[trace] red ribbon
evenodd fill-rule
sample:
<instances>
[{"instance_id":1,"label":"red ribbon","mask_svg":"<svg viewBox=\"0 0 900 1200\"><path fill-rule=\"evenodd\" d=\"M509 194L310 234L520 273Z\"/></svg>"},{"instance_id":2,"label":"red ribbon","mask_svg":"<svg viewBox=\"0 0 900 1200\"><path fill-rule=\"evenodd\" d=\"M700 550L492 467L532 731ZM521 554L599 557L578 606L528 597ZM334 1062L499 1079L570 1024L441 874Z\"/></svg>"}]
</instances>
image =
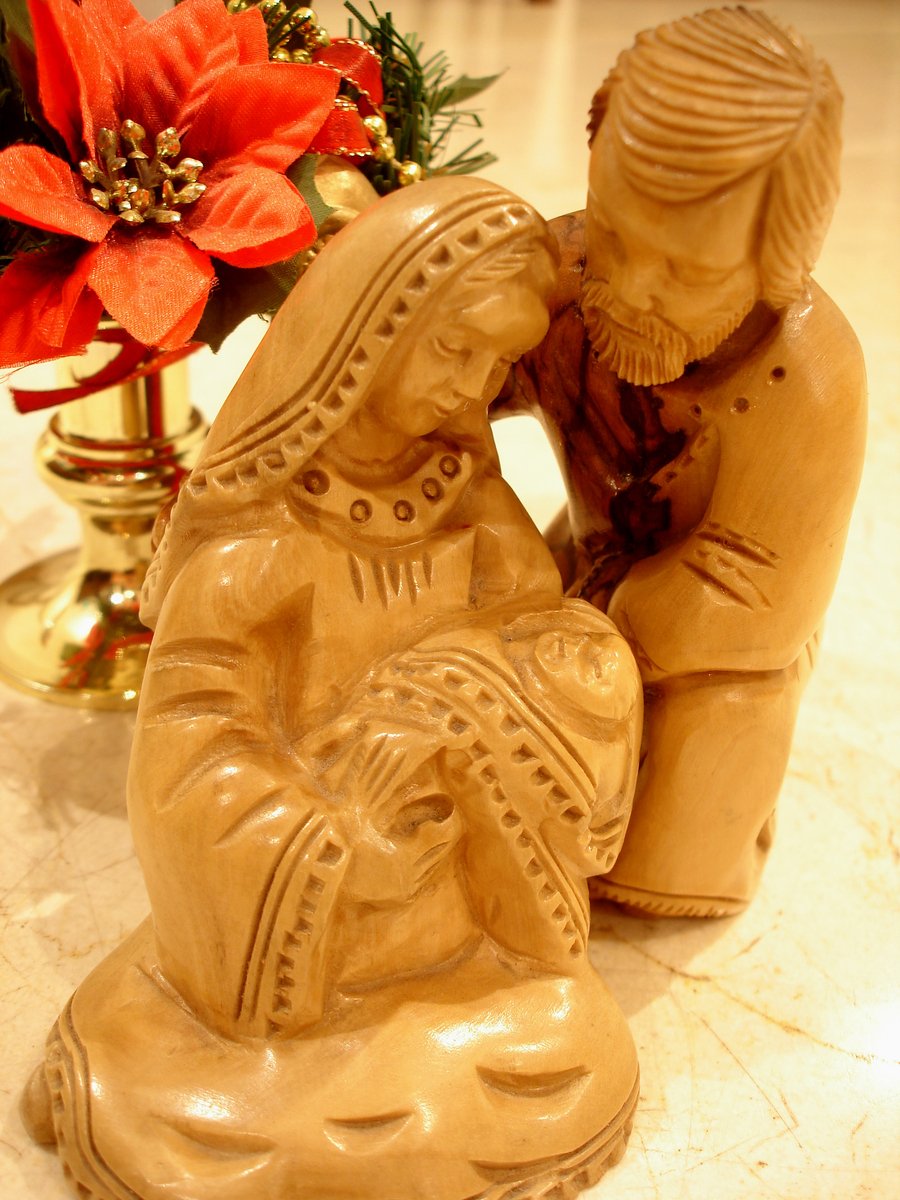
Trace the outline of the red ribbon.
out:
<instances>
[{"instance_id":1,"label":"red ribbon","mask_svg":"<svg viewBox=\"0 0 900 1200\"><path fill-rule=\"evenodd\" d=\"M354 39L334 39L328 47L314 52L313 62L333 68L357 90L373 110L380 107L383 102L382 61L376 51L367 43Z\"/></svg>"},{"instance_id":2,"label":"red ribbon","mask_svg":"<svg viewBox=\"0 0 900 1200\"><path fill-rule=\"evenodd\" d=\"M347 157L371 157L374 152L372 142L359 111L351 102L346 107L342 106L334 108L310 145L310 152L316 154L330 154Z\"/></svg>"},{"instance_id":3,"label":"red ribbon","mask_svg":"<svg viewBox=\"0 0 900 1200\"><path fill-rule=\"evenodd\" d=\"M345 96L338 96L334 108L310 145L310 152L351 157L371 157L375 152L373 141L363 122L364 116L382 115L383 89L381 58L371 46L358 39L336 39L327 47L314 53L313 61L338 72L361 96L355 103Z\"/></svg>"},{"instance_id":4,"label":"red ribbon","mask_svg":"<svg viewBox=\"0 0 900 1200\"><path fill-rule=\"evenodd\" d=\"M111 387L124 384L157 373L167 366L181 360L201 348L202 343L193 342L177 350L163 351L142 345L121 327L99 329L93 340L109 344L118 344L120 348L111 361L91 375L79 378L76 374L77 383L73 386L44 389L28 389L11 387L10 392L16 409L22 413L32 412L90 396Z\"/></svg>"}]
</instances>

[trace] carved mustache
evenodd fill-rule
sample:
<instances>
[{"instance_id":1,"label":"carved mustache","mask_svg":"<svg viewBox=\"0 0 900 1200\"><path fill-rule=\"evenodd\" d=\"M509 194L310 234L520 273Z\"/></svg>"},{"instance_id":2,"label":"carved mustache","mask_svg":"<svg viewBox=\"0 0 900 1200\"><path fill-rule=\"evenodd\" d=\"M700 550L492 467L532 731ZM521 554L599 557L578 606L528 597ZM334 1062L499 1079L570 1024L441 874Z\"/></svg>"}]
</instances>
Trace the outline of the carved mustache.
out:
<instances>
[{"instance_id":1,"label":"carved mustache","mask_svg":"<svg viewBox=\"0 0 900 1200\"><path fill-rule=\"evenodd\" d=\"M683 333L657 313L637 310L623 303L610 289L606 281L595 278L586 278L582 288L582 309L591 310L591 319L600 319L604 325L616 326L615 332L623 337L637 338L665 349L687 342Z\"/></svg>"}]
</instances>

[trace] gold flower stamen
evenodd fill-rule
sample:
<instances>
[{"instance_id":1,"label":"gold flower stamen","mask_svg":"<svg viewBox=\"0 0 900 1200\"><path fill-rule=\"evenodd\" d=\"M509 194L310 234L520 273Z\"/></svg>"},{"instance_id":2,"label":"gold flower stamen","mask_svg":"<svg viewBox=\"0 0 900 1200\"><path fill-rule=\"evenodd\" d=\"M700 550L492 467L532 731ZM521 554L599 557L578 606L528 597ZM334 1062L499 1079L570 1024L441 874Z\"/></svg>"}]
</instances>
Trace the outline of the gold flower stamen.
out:
<instances>
[{"instance_id":1,"label":"gold flower stamen","mask_svg":"<svg viewBox=\"0 0 900 1200\"><path fill-rule=\"evenodd\" d=\"M173 224L182 220L179 208L194 202L205 192L207 185L197 182L204 163L188 156L173 164L167 160L174 160L181 151L181 144L176 130L170 127L157 134L154 143L154 154L151 159L145 149L148 134L141 125L130 119L122 122L118 132L104 127L97 132L97 152L100 163L86 160L79 163L81 174L90 186L90 200L105 211L111 211L129 224L137 225L150 221L162 224Z\"/></svg>"}]
</instances>

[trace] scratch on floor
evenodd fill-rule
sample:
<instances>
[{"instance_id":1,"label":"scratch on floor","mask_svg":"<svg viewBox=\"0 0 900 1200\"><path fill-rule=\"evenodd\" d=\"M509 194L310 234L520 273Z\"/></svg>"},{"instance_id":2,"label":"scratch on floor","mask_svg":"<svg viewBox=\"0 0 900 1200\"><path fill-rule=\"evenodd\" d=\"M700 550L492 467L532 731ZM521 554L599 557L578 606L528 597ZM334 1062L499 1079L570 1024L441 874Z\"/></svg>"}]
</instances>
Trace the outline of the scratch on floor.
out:
<instances>
[{"instance_id":1,"label":"scratch on floor","mask_svg":"<svg viewBox=\"0 0 900 1200\"><path fill-rule=\"evenodd\" d=\"M740 1007L789 1034L802 1037L816 1045L854 1060L870 1065L876 1064L894 1067L900 1066L900 1061L876 1054L859 1052L832 1043L793 1023L775 1016L728 989L717 979L709 974L689 972L668 963L651 953L642 946L624 937L610 926L595 926L596 931L605 934L621 944L625 945L640 955L672 975L692 983L707 984Z\"/></svg>"},{"instance_id":2,"label":"scratch on floor","mask_svg":"<svg viewBox=\"0 0 900 1200\"><path fill-rule=\"evenodd\" d=\"M736 960L751 951L763 938L765 934L761 933L754 938L745 946L741 949L733 956L732 961Z\"/></svg>"},{"instance_id":3,"label":"scratch on floor","mask_svg":"<svg viewBox=\"0 0 900 1200\"><path fill-rule=\"evenodd\" d=\"M751 1175L766 1189L767 1193L778 1200L784 1200L783 1194L779 1191L777 1191L769 1184L766 1181L757 1170L752 1167L748 1166L746 1168Z\"/></svg>"},{"instance_id":4,"label":"scratch on floor","mask_svg":"<svg viewBox=\"0 0 900 1200\"><path fill-rule=\"evenodd\" d=\"M650 1182L653 1186L654 1194L653 1200L661 1200L660 1186L656 1174L651 1163L643 1133L639 1127L635 1127L634 1131L640 1143L641 1150L650 1178Z\"/></svg>"},{"instance_id":5,"label":"scratch on floor","mask_svg":"<svg viewBox=\"0 0 900 1200\"><path fill-rule=\"evenodd\" d=\"M783 1091L779 1090L779 1095L794 1124L795 1128L799 1123L798 1119L792 1109Z\"/></svg>"},{"instance_id":6,"label":"scratch on floor","mask_svg":"<svg viewBox=\"0 0 900 1200\"><path fill-rule=\"evenodd\" d=\"M796 1134L797 1120L788 1105L788 1110L794 1122L793 1127L789 1124L782 1113L749 1069L735 1052L724 1040L712 1025L701 1014L696 1014L701 1022L716 1039L737 1064L777 1116L802 1152L804 1148Z\"/></svg>"},{"instance_id":7,"label":"scratch on floor","mask_svg":"<svg viewBox=\"0 0 900 1200\"><path fill-rule=\"evenodd\" d=\"M603 934L628 947L640 955L669 973L692 982L709 983L715 984L715 980L710 975L689 972L664 961L651 953L642 946L621 935L613 926L599 925L594 925L591 931Z\"/></svg>"},{"instance_id":8,"label":"scratch on floor","mask_svg":"<svg viewBox=\"0 0 900 1200\"><path fill-rule=\"evenodd\" d=\"M755 1134L741 1139L737 1142L712 1155L705 1156L685 1170L685 1174L705 1167L709 1164L744 1147L748 1147L754 1150L763 1143L780 1138L791 1132L789 1128L783 1128L773 1134L767 1135L761 1142ZM737 1159L736 1161L743 1163L744 1159Z\"/></svg>"},{"instance_id":9,"label":"scratch on floor","mask_svg":"<svg viewBox=\"0 0 900 1200\"><path fill-rule=\"evenodd\" d=\"M868 1118L870 1114L869 1113L865 1113L856 1124L851 1131L850 1136L852 1138L856 1136L862 1126Z\"/></svg>"}]
</instances>

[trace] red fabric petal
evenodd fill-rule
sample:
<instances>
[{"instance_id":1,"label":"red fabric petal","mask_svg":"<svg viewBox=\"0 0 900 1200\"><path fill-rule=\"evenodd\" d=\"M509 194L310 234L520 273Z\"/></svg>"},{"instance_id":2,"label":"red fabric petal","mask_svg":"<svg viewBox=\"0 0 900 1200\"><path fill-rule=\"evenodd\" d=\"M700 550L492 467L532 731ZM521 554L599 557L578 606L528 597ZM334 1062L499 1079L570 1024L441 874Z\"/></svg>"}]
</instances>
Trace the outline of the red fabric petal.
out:
<instances>
[{"instance_id":1,"label":"red fabric petal","mask_svg":"<svg viewBox=\"0 0 900 1200\"><path fill-rule=\"evenodd\" d=\"M330 69L310 65L268 63L238 67L220 76L184 143L184 152L218 169L252 164L283 172L303 154L332 109L340 78Z\"/></svg>"},{"instance_id":2,"label":"red fabric petal","mask_svg":"<svg viewBox=\"0 0 900 1200\"><path fill-rule=\"evenodd\" d=\"M232 30L238 46L240 64L256 64L268 61L269 55L266 25L258 9L254 7L232 16Z\"/></svg>"},{"instance_id":3,"label":"red fabric petal","mask_svg":"<svg viewBox=\"0 0 900 1200\"><path fill-rule=\"evenodd\" d=\"M63 251L40 252L23 255L13 261L0 278L0 367L10 368L81 352L94 335L102 314L102 303L86 286L89 256L80 249L75 252L70 248Z\"/></svg>"},{"instance_id":4,"label":"red fabric petal","mask_svg":"<svg viewBox=\"0 0 900 1200\"><path fill-rule=\"evenodd\" d=\"M206 101L218 76L223 72L238 65L240 58L234 18L227 12L221 0L185 0L130 37L126 45L125 85L122 115L140 121L151 137L164 128L174 126L182 136L190 128L198 110ZM263 17L257 11L256 20L264 27Z\"/></svg>"},{"instance_id":5,"label":"red fabric petal","mask_svg":"<svg viewBox=\"0 0 900 1200\"><path fill-rule=\"evenodd\" d=\"M248 167L211 183L207 192L183 219L182 230L200 249L235 266L250 267L267 265L289 256L310 245L316 237L315 224L305 202L295 187L283 176L264 168Z\"/></svg>"},{"instance_id":6,"label":"red fabric petal","mask_svg":"<svg viewBox=\"0 0 900 1200\"><path fill-rule=\"evenodd\" d=\"M173 230L158 231L144 229L116 231L103 243L90 252L89 284L101 298L109 315L116 320L134 337L146 346L172 348L171 331L181 328L189 312L205 301L214 277L214 271L207 255L193 246Z\"/></svg>"},{"instance_id":7,"label":"red fabric petal","mask_svg":"<svg viewBox=\"0 0 900 1200\"><path fill-rule=\"evenodd\" d=\"M64 35L56 23L56 6L45 0L28 0L39 72L39 92L41 107L47 120L63 138L73 158L77 158L82 150L82 122L80 108L80 78L71 59Z\"/></svg>"},{"instance_id":8,"label":"red fabric petal","mask_svg":"<svg viewBox=\"0 0 900 1200\"><path fill-rule=\"evenodd\" d=\"M105 39L119 52L124 45L126 35L133 30L143 30L149 24L129 0L79 0L85 18L91 22L98 36Z\"/></svg>"},{"instance_id":9,"label":"red fabric petal","mask_svg":"<svg viewBox=\"0 0 900 1200\"><path fill-rule=\"evenodd\" d=\"M86 150L93 154L97 129L104 126L114 128L118 125L117 115L122 85L121 69L123 36L126 29L143 21L126 0L85 0L79 5L70 0L29 0L37 54L41 105L46 117L64 138L74 161Z\"/></svg>"},{"instance_id":10,"label":"red fabric petal","mask_svg":"<svg viewBox=\"0 0 900 1200\"><path fill-rule=\"evenodd\" d=\"M88 200L83 182L75 176L67 165L41 148L23 144L18 144L0 152L0 215L39 228L96 242L102 240L115 220L114 216L102 211Z\"/></svg>"},{"instance_id":11,"label":"red fabric petal","mask_svg":"<svg viewBox=\"0 0 900 1200\"><path fill-rule=\"evenodd\" d=\"M183 348L186 344L190 342L204 311L209 296L205 294L190 308L186 312L179 322L159 341L159 349L165 351L172 351ZM203 343L197 343L198 347Z\"/></svg>"}]
</instances>

